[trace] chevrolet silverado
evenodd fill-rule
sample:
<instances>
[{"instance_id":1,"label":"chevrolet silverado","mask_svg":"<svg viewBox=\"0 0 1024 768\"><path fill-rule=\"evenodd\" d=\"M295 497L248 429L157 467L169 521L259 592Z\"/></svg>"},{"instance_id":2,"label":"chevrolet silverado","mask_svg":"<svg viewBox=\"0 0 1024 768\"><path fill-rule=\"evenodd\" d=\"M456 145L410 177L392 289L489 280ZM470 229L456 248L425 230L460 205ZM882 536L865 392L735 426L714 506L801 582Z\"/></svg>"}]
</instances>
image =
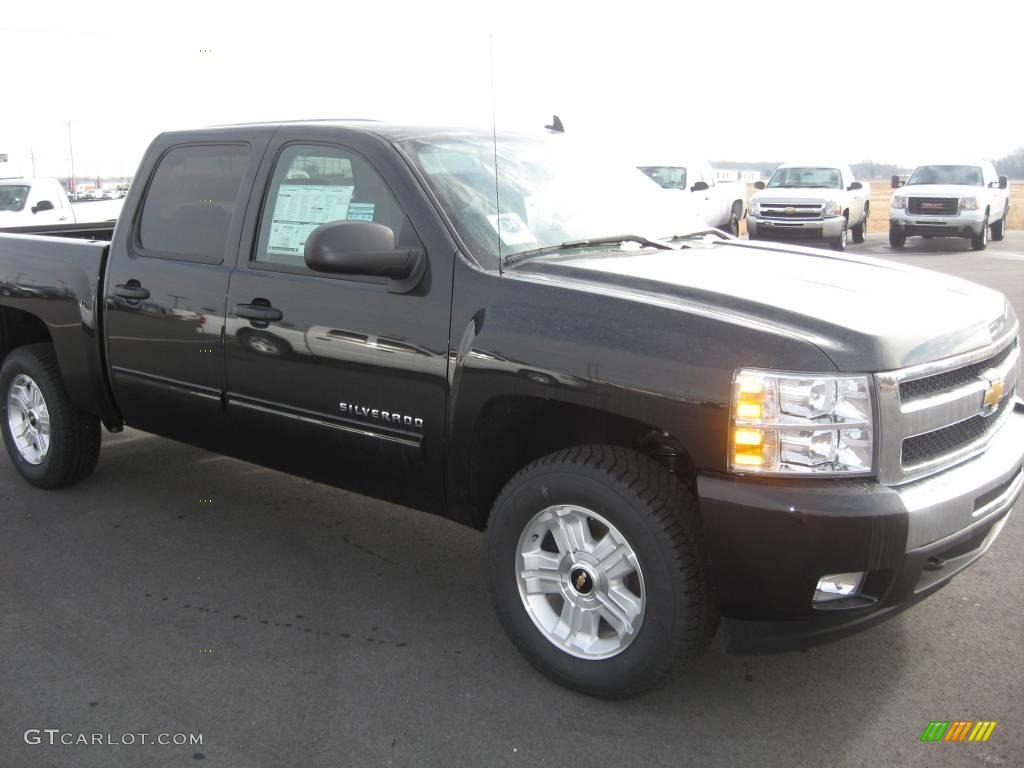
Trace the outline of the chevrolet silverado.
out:
<instances>
[{"instance_id":1,"label":"chevrolet silverado","mask_svg":"<svg viewBox=\"0 0 1024 768\"><path fill-rule=\"evenodd\" d=\"M64 225L0 234L0 427L12 464L26 481L41 488L67 487L88 477L100 457L101 431L131 427L439 515L486 531L489 588L504 629L529 662L552 679L590 695L621 698L646 691L695 661L723 619L730 650L775 650L833 638L885 619L938 590L990 548L1021 492L1024 406L1017 393L1020 353L1018 319L1002 294L952 277L872 259L738 239L680 219L661 191L630 166L610 167L559 139L359 121L242 125L162 134L148 147L117 224Z\"/></svg>"}]
</instances>

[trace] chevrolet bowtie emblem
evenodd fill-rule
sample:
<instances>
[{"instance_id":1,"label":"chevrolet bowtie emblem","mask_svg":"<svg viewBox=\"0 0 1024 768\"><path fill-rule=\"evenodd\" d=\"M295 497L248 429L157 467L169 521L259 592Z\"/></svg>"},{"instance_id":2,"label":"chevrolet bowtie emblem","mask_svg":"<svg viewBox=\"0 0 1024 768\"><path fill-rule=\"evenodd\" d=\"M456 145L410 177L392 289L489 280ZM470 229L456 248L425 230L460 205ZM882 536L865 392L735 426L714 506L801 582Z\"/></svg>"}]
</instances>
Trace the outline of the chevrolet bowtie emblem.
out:
<instances>
[{"instance_id":1,"label":"chevrolet bowtie emblem","mask_svg":"<svg viewBox=\"0 0 1024 768\"><path fill-rule=\"evenodd\" d=\"M583 590L586 583L587 579L586 573L581 570L576 580L576 586L577 590Z\"/></svg>"},{"instance_id":2,"label":"chevrolet bowtie emblem","mask_svg":"<svg viewBox=\"0 0 1024 768\"><path fill-rule=\"evenodd\" d=\"M786 207L783 211L787 214L794 214L797 210L793 207Z\"/></svg>"},{"instance_id":3,"label":"chevrolet bowtie emblem","mask_svg":"<svg viewBox=\"0 0 1024 768\"><path fill-rule=\"evenodd\" d=\"M988 385L984 393L983 406L987 409L993 409L999 404L1003 397L1005 388L1005 382L1001 379L996 379L992 380L988 380Z\"/></svg>"}]
</instances>

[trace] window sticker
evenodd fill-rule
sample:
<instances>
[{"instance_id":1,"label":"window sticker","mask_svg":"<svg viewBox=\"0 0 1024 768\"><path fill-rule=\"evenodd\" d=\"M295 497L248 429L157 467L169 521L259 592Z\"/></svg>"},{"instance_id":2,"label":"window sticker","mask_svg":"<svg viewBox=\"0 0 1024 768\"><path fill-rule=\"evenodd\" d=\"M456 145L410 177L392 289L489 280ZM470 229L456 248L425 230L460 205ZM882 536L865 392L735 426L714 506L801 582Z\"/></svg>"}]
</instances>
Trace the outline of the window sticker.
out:
<instances>
[{"instance_id":1,"label":"window sticker","mask_svg":"<svg viewBox=\"0 0 1024 768\"><path fill-rule=\"evenodd\" d=\"M268 254L287 255L302 254L307 239L312 231L323 223L346 219L354 190L354 186L297 185L281 184L272 217L268 246Z\"/></svg>"},{"instance_id":2,"label":"window sticker","mask_svg":"<svg viewBox=\"0 0 1024 768\"><path fill-rule=\"evenodd\" d=\"M375 203L350 203L348 209L347 220L373 221L375 209Z\"/></svg>"},{"instance_id":3,"label":"window sticker","mask_svg":"<svg viewBox=\"0 0 1024 768\"><path fill-rule=\"evenodd\" d=\"M511 246L537 242L536 238L517 213L502 213L504 214L488 215L487 218L498 234L502 242L506 245Z\"/></svg>"}]
</instances>

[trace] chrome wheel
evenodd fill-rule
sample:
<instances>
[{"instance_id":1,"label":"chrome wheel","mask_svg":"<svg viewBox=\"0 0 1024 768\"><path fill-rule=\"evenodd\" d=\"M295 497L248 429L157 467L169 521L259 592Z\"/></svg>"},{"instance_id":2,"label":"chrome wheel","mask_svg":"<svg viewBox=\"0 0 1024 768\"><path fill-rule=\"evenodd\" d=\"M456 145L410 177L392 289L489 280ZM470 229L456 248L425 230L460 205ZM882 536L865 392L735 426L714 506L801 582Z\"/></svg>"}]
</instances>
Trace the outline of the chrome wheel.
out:
<instances>
[{"instance_id":1,"label":"chrome wheel","mask_svg":"<svg viewBox=\"0 0 1024 768\"><path fill-rule=\"evenodd\" d=\"M516 554L516 578L524 607L537 628L549 642L568 654L590 660L606 659L624 651L636 637L643 622L646 597L643 575L634 550L615 526L593 511L575 505L559 505L546 508L533 517L522 532Z\"/></svg>"},{"instance_id":2,"label":"chrome wheel","mask_svg":"<svg viewBox=\"0 0 1024 768\"><path fill-rule=\"evenodd\" d=\"M49 412L44 397L33 379L26 375L20 373L13 381L9 389L7 405L9 430L20 456L29 464L40 465L46 458L50 444L50 421Z\"/></svg>"}]
</instances>

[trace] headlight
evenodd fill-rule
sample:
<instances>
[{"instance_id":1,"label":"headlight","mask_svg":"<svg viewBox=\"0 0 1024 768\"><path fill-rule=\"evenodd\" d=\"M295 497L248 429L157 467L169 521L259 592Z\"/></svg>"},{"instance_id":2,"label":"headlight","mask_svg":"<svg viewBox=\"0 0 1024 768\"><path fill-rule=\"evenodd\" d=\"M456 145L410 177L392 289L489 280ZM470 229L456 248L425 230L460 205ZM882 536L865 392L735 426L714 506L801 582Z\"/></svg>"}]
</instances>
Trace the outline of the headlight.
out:
<instances>
[{"instance_id":1,"label":"headlight","mask_svg":"<svg viewBox=\"0 0 1024 768\"><path fill-rule=\"evenodd\" d=\"M872 472L873 450L873 431L870 377L866 376L838 376L815 374L781 374L763 370L739 369L734 377L730 427L729 467L732 472L771 474L866 474Z\"/></svg>"},{"instance_id":2,"label":"headlight","mask_svg":"<svg viewBox=\"0 0 1024 768\"><path fill-rule=\"evenodd\" d=\"M894 209L906 209L906 196L902 195L894 195L892 199L891 206Z\"/></svg>"},{"instance_id":3,"label":"headlight","mask_svg":"<svg viewBox=\"0 0 1024 768\"><path fill-rule=\"evenodd\" d=\"M966 197L961 199L961 210L978 210L978 202L976 197Z\"/></svg>"},{"instance_id":4,"label":"headlight","mask_svg":"<svg viewBox=\"0 0 1024 768\"><path fill-rule=\"evenodd\" d=\"M759 200L751 200L749 206L749 212L755 216L760 214L760 205L761 205Z\"/></svg>"},{"instance_id":5,"label":"headlight","mask_svg":"<svg viewBox=\"0 0 1024 768\"><path fill-rule=\"evenodd\" d=\"M823 216L836 216L841 215L842 207L840 203L836 201L829 201L824 204L823 211Z\"/></svg>"}]
</instances>

